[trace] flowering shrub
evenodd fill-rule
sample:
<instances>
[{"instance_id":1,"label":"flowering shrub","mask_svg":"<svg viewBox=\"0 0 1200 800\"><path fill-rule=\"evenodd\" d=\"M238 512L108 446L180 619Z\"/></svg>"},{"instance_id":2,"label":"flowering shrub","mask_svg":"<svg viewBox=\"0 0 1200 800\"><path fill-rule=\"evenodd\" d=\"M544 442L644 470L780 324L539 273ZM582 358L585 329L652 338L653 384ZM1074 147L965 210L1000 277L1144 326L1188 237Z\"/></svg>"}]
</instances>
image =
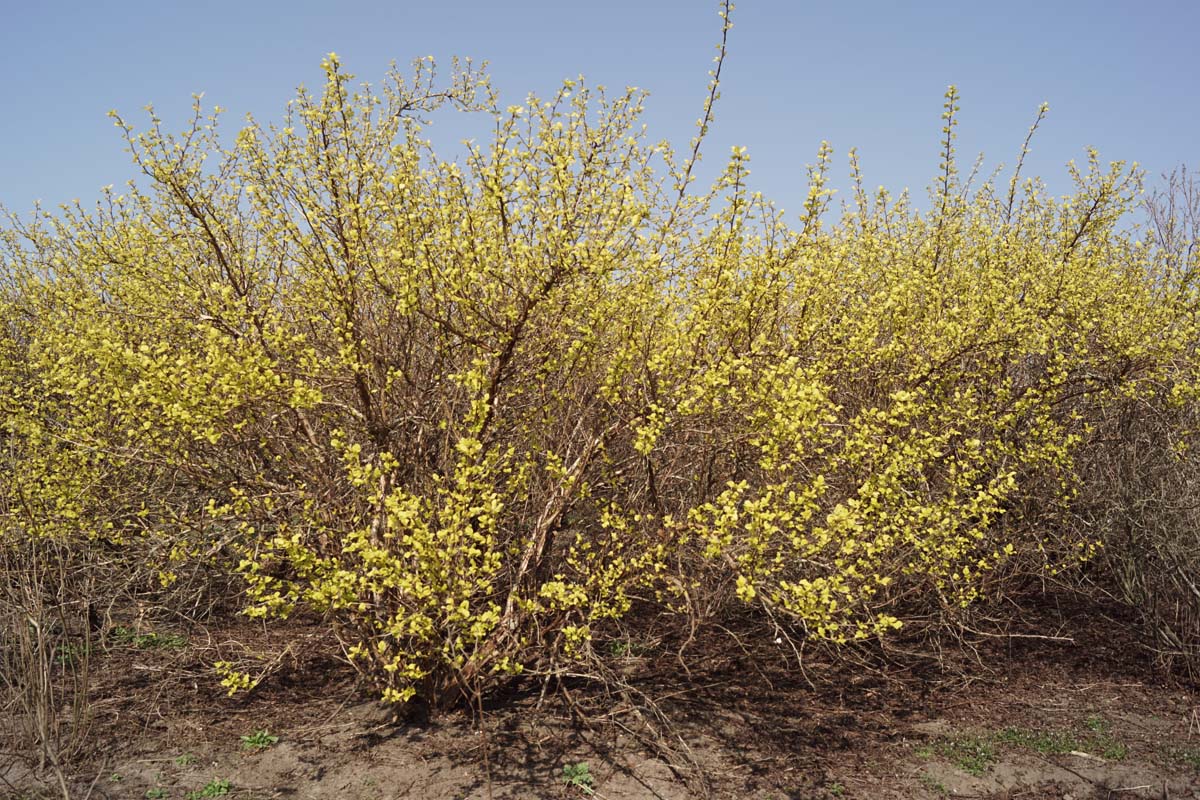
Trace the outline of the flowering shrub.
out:
<instances>
[{"instance_id":1,"label":"flowering shrub","mask_svg":"<svg viewBox=\"0 0 1200 800\"><path fill-rule=\"evenodd\" d=\"M684 617L703 598L741 603L812 637L840 642L887 634L914 608L972 603L1003 564L1053 570L1089 556L1101 541L1039 523L1075 495L1074 456L1099 409L1163 381L1195 336L1191 323L1152 281L1155 253L1121 222L1140 190L1136 172L1090 155L1069 198L1054 200L1036 180L964 185L953 157L956 93L947 93L941 170L924 213L905 196L867 195L852 158L856 187L835 223L826 178L832 151L823 145L798 227L747 186L749 156L736 148L719 180L705 193L690 188L699 139L685 158L645 137L637 91L611 97L571 80L552 98L499 109L485 75L466 63L443 85L427 60L407 80L394 71L380 90L357 89L331 54L321 96L300 92L278 128L250 123L224 148L215 112L173 136L153 117L145 132L116 117L146 185L6 228L0 379L6 466L2 536L154 543L162 583L199 559L244 578L247 615L273 618L318 611L337 630L349 657L391 702L455 703L505 676L593 657L592 638L646 601ZM448 107L492 116L496 135L457 164L439 160L422 134L425 117Z\"/></svg>"}]
</instances>

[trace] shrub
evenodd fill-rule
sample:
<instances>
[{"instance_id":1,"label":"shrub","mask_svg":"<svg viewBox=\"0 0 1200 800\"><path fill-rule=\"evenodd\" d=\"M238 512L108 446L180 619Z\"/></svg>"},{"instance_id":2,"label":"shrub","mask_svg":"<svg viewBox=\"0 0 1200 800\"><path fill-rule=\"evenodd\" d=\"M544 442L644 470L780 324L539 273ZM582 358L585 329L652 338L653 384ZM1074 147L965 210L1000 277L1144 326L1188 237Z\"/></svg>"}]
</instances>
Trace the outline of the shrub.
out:
<instances>
[{"instance_id":1,"label":"shrub","mask_svg":"<svg viewBox=\"0 0 1200 800\"><path fill-rule=\"evenodd\" d=\"M1150 273L1156 304L1167 310L1164 332L1177 338L1173 359L1137 392L1107 402L1080 457L1081 492L1073 508L1073 523L1096 532L1106 543L1104 556L1088 576L1087 588L1128 605L1141 623L1144 641L1158 664L1193 679L1200 675L1200 544L1196 531L1200 518L1192 498L1200 487L1196 382L1195 276L1200 263L1200 189L1193 175L1182 169L1164 177L1164 188L1153 191L1144 202L1146 240L1157 252Z\"/></svg>"},{"instance_id":2,"label":"shrub","mask_svg":"<svg viewBox=\"0 0 1200 800\"><path fill-rule=\"evenodd\" d=\"M856 187L838 222L831 221L827 145L810 172L809 198L797 229L747 184L749 157L739 148L709 191L689 188L701 140L684 159L645 138L636 90L612 97L572 80L551 98L500 109L484 75L466 63L442 86L427 60L406 80L393 70L380 92L353 89L336 56L328 56L321 96L300 92L279 128L249 123L226 149L197 101L191 127L174 137L154 117L144 133L115 117L147 184L5 230L5 352L1 391L14 478L5 508L5 536L85 537L118 547L155 542L164 585L197 561L239 573L247 588L246 614L271 618L316 610L338 631L348 655L391 702L457 703L520 671L550 672L593 655L590 642L644 601L680 615L736 604L834 643L873 637L903 625L905 615L970 604L1014 570L1054 570L1090 557L1100 542L1094 530L1045 526L1079 491L1075 456L1109 406L1153 393L1192 336L1189 321L1155 289L1154 253L1121 224L1141 188L1136 171L1090 156L1071 197L1055 201L1038 181L961 182L953 151L957 93L947 93L941 170L924 213L905 196L867 195L852 158ZM459 164L440 161L422 134L423 118L447 107L491 115L497 133Z\"/></svg>"}]
</instances>

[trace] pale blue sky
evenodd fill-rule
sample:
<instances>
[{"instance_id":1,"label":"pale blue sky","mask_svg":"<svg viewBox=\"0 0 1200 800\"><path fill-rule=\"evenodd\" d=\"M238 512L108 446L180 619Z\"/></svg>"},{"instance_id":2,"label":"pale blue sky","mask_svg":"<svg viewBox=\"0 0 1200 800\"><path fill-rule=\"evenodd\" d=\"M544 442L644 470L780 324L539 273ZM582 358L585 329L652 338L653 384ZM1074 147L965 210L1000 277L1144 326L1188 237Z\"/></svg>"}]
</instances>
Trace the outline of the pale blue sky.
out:
<instances>
[{"instance_id":1,"label":"pale blue sky","mask_svg":"<svg viewBox=\"0 0 1200 800\"><path fill-rule=\"evenodd\" d=\"M823 138L834 144L838 183L844 185L846 151L857 146L869 185L923 192L937 168L942 94L954 82L963 94L959 146L964 162L983 150L989 165L1012 162L1041 101L1052 104L1026 169L1044 176L1055 192L1068 189L1063 164L1094 144L1104 160L1139 160L1153 176L1184 161L1200 167L1200 2L1028 2L798 2L743 0L735 10L721 103L706 151L709 175L735 144L750 148L753 185L794 213L803 199L805 172ZM140 125L142 106L152 101L172 129L185 123L191 93L205 91L205 103L228 107L230 132L247 110L263 122L275 121L298 84L319 86L322 54L335 50L358 79L379 82L388 63L430 54L447 63L453 54L490 60L494 82L507 102L519 102L529 90L549 94L564 78L583 73L591 84L636 85L651 91L647 119L652 138L670 138L682 149L694 131L719 30L716 3L705 0L445 2L374 2L295 0L70 2L1 0L0 202L23 212L38 198L50 206L76 197L90 201L104 184L120 185L134 173L106 111L115 108Z\"/></svg>"}]
</instances>

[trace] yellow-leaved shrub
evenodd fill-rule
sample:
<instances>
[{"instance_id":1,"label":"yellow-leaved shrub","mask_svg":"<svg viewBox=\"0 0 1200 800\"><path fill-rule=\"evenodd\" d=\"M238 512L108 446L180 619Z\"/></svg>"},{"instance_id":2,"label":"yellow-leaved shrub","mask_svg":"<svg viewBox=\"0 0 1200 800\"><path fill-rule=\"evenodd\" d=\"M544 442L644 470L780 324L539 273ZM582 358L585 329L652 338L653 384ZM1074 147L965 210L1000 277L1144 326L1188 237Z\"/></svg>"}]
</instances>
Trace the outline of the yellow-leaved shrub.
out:
<instances>
[{"instance_id":1,"label":"yellow-leaved shrub","mask_svg":"<svg viewBox=\"0 0 1200 800\"><path fill-rule=\"evenodd\" d=\"M835 221L826 180L832 150L822 146L798 226L748 187L749 157L739 148L708 192L689 188L700 141L686 158L648 139L639 121L643 97L632 89L613 98L571 80L554 96L500 109L485 76L467 63L443 86L426 60L406 80L393 70L381 90L355 89L333 54L320 97L301 92L278 127L249 122L226 147L198 104L192 125L179 136L117 120L145 182L96 204L11 222L6 230L0 378L5 466L3 537L66 536L118 546L150 542L165 584L179 565L204 559L242 577L247 615L271 618L317 612L335 628L348 656L391 702L454 703L522 670L545 673L596 654L591 643L648 604L679 616L735 602L819 639L841 642L886 634L913 613L968 604L994 588L1000 566L1054 570L1090 555L1095 536L1045 524L1077 491L1074 456L1098 410L1164 379L1194 335L1178 304L1164 303L1152 278L1155 255L1123 221L1140 188L1136 172L1091 155L1070 198L1052 199L1037 181L963 184L953 158L956 94L947 94L942 169L922 212L906 196L866 195L852 158L855 190ZM457 162L441 161L423 135L424 118L448 107L492 117L495 136Z\"/></svg>"}]
</instances>

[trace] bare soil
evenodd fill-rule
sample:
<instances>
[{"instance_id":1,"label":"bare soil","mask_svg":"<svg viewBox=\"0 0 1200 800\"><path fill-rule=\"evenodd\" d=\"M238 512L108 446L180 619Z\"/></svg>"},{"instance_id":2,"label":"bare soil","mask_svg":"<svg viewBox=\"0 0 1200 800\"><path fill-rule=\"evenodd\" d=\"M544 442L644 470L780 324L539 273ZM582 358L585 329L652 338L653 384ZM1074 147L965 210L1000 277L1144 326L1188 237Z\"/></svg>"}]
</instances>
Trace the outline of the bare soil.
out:
<instances>
[{"instance_id":1,"label":"bare soil","mask_svg":"<svg viewBox=\"0 0 1200 800\"><path fill-rule=\"evenodd\" d=\"M533 681L491 701L482 722L463 712L445 713L425 723L396 722L365 692L318 625L293 622L285 631L246 626L169 631L188 637L181 647L109 642L93 658L91 750L70 767L72 798L293 798L297 800L413 798L660 798L1001 798L1085 800L1137 798L1200 798L1200 698L1194 686L1173 684L1155 671L1145 652L1093 608L1065 612L1058 637L992 636L939 649L900 642L881 652L808 653L802 670L766 644L755 649L716 634L691 646L685 671L672 645L627 649L614 665L628 680L624 691L602 690L583 682L545 688ZM230 699L211 674L210 663L249 650L268 652L291 647L259 689ZM19 752L0 757L0 798L62 797L57 781ZM242 740L258 731L270 733L257 749ZM1050 630L1042 620L1030 630Z\"/></svg>"}]
</instances>

